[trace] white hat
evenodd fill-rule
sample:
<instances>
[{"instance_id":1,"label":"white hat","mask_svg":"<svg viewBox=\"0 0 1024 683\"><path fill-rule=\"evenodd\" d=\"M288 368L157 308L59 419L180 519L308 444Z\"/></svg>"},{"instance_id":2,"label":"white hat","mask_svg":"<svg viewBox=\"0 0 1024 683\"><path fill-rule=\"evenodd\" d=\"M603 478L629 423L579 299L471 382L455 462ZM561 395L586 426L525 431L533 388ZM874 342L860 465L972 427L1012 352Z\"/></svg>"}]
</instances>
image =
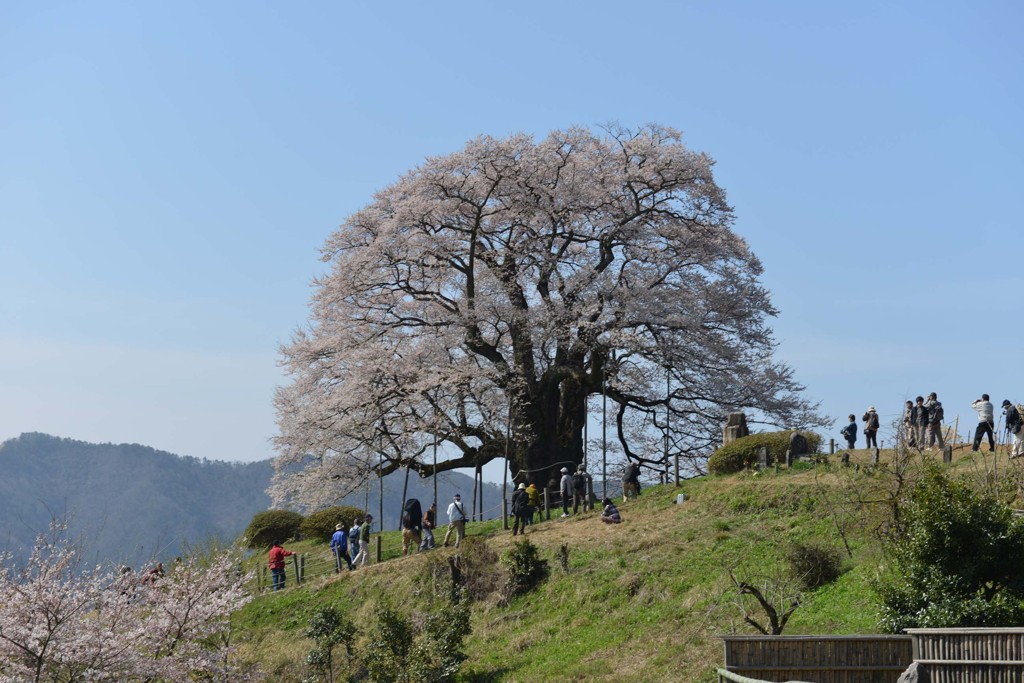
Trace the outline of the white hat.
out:
<instances>
[{"instance_id":1,"label":"white hat","mask_svg":"<svg viewBox=\"0 0 1024 683\"><path fill-rule=\"evenodd\" d=\"M564 467L560 469L561 473L563 473L567 474L568 473L568 469L565 467Z\"/></svg>"},{"instance_id":2,"label":"white hat","mask_svg":"<svg viewBox=\"0 0 1024 683\"><path fill-rule=\"evenodd\" d=\"M343 524L339 523L337 523L335 529L338 530L343 530L344 528Z\"/></svg>"},{"instance_id":3,"label":"white hat","mask_svg":"<svg viewBox=\"0 0 1024 683\"><path fill-rule=\"evenodd\" d=\"M526 489L526 485L525 483L521 483L518 485L518 489L520 490L524 490Z\"/></svg>"},{"instance_id":4,"label":"white hat","mask_svg":"<svg viewBox=\"0 0 1024 683\"><path fill-rule=\"evenodd\" d=\"M870 406L872 407L869 407L868 412L876 412L876 408L874 406Z\"/></svg>"}]
</instances>

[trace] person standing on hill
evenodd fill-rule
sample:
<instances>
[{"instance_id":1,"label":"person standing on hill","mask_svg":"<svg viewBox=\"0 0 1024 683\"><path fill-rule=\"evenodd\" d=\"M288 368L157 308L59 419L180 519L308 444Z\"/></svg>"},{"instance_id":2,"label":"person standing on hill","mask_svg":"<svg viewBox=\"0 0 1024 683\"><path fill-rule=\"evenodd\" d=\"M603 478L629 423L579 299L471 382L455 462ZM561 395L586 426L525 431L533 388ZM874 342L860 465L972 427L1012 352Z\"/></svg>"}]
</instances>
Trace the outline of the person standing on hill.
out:
<instances>
[{"instance_id":1,"label":"person standing on hill","mask_svg":"<svg viewBox=\"0 0 1024 683\"><path fill-rule=\"evenodd\" d=\"M525 483L520 483L517 488L513 493L511 499L511 510L514 516L513 535L514 536L520 533L525 534L526 519L532 514L529 504L529 497L527 493Z\"/></svg>"},{"instance_id":2,"label":"person standing on hill","mask_svg":"<svg viewBox=\"0 0 1024 683\"><path fill-rule=\"evenodd\" d=\"M465 535L465 526L467 518L464 508L461 502L461 498L460 494L455 494L452 502L447 509L447 513L449 520L448 528L443 543L444 548L448 546L450 537L454 530L456 534L455 547L459 549L461 541Z\"/></svg>"},{"instance_id":3,"label":"person standing on hill","mask_svg":"<svg viewBox=\"0 0 1024 683\"><path fill-rule=\"evenodd\" d=\"M534 482L531 481L526 488L526 492L528 496L528 503L530 507L530 513L527 519L527 524L532 524L534 520L534 515L540 508L541 504L540 495Z\"/></svg>"},{"instance_id":4,"label":"person standing on hill","mask_svg":"<svg viewBox=\"0 0 1024 683\"><path fill-rule=\"evenodd\" d=\"M295 553L283 549L279 541L274 540L271 548L268 554L268 567L270 568L272 576L272 590L276 591L285 588L286 579L285 564L285 558L293 555Z\"/></svg>"},{"instance_id":5,"label":"person standing on hill","mask_svg":"<svg viewBox=\"0 0 1024 683\"><path fill-rule=\"evenodd\" d=\"M1006 430L1013 435L1014 440L1010 456L1011 459L1021 457L1024 453L1024 420L1015 405L1008 400L1003 400L1002 405L1004 410Z\"/></svg>"},{"instance_id":6,"label":"person standing on hill","mask_svg":"<svg viewBox=\"0 0 1024 683\"><path fill-rule=\"evenodd\" d=\"M865 422L864 431L866 442L866 448L878 447L876 435L879 428L879 419L875 407L871 406L861 419Z\"/></svg>"},{"instance_id":7,"label":"person standing on hill","mask_svg":"<svg viewBox=\"0 0 1024 683\"><path fill-rule=\"evenodd\" d=\"M916 446L921 449L925 448L925 442L928 420L928 410L924 403L924 398L917 395L916 400L914 420L916 435Z\"/></svg>"},{"instance_id":8,"label":"person standing on hill","mask_svg":"<svg viewBox=\"0 0 1024 683\"><path fill-rule=\"evenodd\" d=\"M411 546L414 553L419 547L422 539L422 511L420 502L415 498L411 498L406 502L403 512L401 520L403 544L403 555L407 555Z\"/></svg>"},{"instance_id":9,"label":"person standing on hill","mask_svg":"<svg viewBox=\"0 0 1024 683\"><path fill-rule=\"evenodd\" d=\"M367 566L369 557L369 545L373 518L371 514L367 514L359 529L359 552L353 561L353 565L363 566Z\"/></svg>"},{"instance_id":10,"label":"person standing on hill","mask_svg":"<svg viewBox=\"0 0 1024 683\"><path fill-rule=\"evenodd\" d=\"M623 474L623 498L624 502L629 500L631 495L635 498L639 496L640 490L639 476L640 474L640 466L636 463L629 462L625 467Z\"/></svg>"},{"instance_id":11,"label":"person standing on hill","mask_svg":"<svg viewBox=\"0 0 1024 683\"><path fill-rule=\"evenodd\" d=\"M560 471L562 475L560 483L560 492L563 510L562 518L568 517L569 506L569 502L572 498L572 489L573 491L572 477L566 467L562 467Z\"/></svg>"},{"instance_id":12,"label":"person standing on hill","mask_svg":"<svg viewBox=\"0 0 1024 683\"><path fill-rule=\"evenodd\" d=\"M353 526L348 531L348 538L350 545L349 555L353 559L352 563L354 567L354 560L359 551L359 535L361 523L361 519L357 518L353 518Z\"/></svg>"},{"instance_id":13,"label":"person standing on hill","mask_svg":"<svg viewBox=\"0 0 1024 683\"><path fill-rule=\"evenodd\" d=\"M854 414L850 414L848 417L849 421L845 427L841 430L841 434L845 439L847 441L848 449L852 450L856 448L856 444L858 425Z\"/></svg>"},{"instance_id":14,"label":"person standing on hill","mask_svg":"<svg viewBox=\"0 0 1024 683\"><path fill-rule=\"evenodd\" d=\"M944 413L942 405L937 399L937 394L933 392L928 395L928 400L925 404L927 411L927 437L926 444L929 449L937 442L938 449L942 449L944 445L944 441L942 433L942 421L944 417Z\"/></svg>"},{"instance_id":15,"label":"person standing on hill","mask_svg":"<svg viewBox=\"0 0 1024 683\"><path fill-rule=\"evenodd\" d=\"M916 446L916 430L914 424L915 407L913 401L908 400L905 404L903 419L904 435L907 446L912 447Z\"/></svg>"},{"instance_id":16,"label":"person standing on hill","mask_svg":"<svg viewBox=\"0 0 1024 683\"><path fill-rule=\"evenodd\" d=\"M348 537L343 523L338 523L331 538L330 547L334 555L337 574L341 571L342 563L344 559L344 566L351 571L352 567L352 562L348 552Z\"/></svg>"},{"instance_id":17,"label":"person standing on hill","mask_svg":"<svg viewBox=\"0 0 1024 683\"><path fill-rule=\"evenodd\" d=\"M422 525L423 537L420 546L420 551L434 549L436 545L433 531L436 527L436 504L432 502L423 516Z\"/></svg>"},{"instance_id":18,"label":"person standing on hill","mask_svg":"<svg viewBox=\"0 0 1024 683\"><path fill-rule=\"evenodd\" d=\"M573 490L573 515L577 514L581 506L584 512L589 508L589 499L587 493L587 483L590 475L586 472L584 464L580 464L572 478Z\"/></svg>"},{"instance_id":19,"label":"person standing on hill","mask_svg":"<svg viewBox=\"0 0 1024 683\"><path fill-rule=\"evenodd\" d=\"M986 435L990 446L990 452L995 452L994 431L994 409L989 399L989 394L982 394L981 398L972 402L971 406L978 414L978 423L975 434L973 443L972 452L979 451L982 438Z\"/></svg>"}]
</instances>

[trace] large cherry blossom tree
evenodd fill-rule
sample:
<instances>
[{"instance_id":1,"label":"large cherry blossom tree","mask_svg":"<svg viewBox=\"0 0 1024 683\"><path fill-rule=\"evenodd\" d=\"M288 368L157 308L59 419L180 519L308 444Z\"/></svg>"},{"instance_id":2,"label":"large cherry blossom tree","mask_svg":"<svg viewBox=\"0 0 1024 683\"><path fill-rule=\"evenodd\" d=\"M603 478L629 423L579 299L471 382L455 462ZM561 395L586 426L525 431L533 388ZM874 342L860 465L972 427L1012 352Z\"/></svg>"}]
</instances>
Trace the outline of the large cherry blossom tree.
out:
<instances>
[{"instance_id":1,"label":"large cherry blossom tree","mask_svg":"<svg viewBox=\"0 0 1024 683\"><path fill-rule=\"evenodd\" d=\"M438 440L447 456L436 470L477 466L508 454L513 472L581 461L588 399L605 394L612 407L617 445L630 460L661 461L666 439L671 453L686 456L698 471L720 433L724 414L743 409L755 421L801 428L819 421L788 366L774 359L775 342L767 321L777 314L759 278L763 267L733 227L733 212L712 174L713 160L686 147L677 131L653 125L634 130L558 130L539 142L527 135L474 139L460 152L430 159L378 193L371 204L349 217L322 248L330 272L316 280L310 320L283 349L284 364L293 381L275 396L280 430L273 497L315 507L347 493L369 470L388 472L406 464L425 476L435 470L424 454Z\"/></svg>"}]
</instances>

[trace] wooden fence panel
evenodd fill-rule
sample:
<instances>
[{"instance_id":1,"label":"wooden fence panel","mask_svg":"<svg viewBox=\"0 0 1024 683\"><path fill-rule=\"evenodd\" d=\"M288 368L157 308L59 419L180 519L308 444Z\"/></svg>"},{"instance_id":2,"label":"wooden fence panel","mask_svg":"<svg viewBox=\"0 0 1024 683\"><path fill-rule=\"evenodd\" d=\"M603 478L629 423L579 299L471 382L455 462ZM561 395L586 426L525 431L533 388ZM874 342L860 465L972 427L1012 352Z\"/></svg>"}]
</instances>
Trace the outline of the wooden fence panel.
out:
<instances>
[{"instance_id":1,"label":"wooden fence panel","mask_svg":"<svg viewBox=\"0 0 1024 683\"><path fill-rule=\"evenodd\" d=\"M1024 680L1024 628L936 628L932 629L906 629L913 639L913 659L926 667L931 683L959 683L963 681L982 683L1019 683Z\"/></svg>"},{"instance_id":2,"label":"wooden fence panel","mask_svg":"<svg viewBox=\"0 0 1024 683\"><path fill-rule=\"evenodd\" d=\"M813 681L817 683L895 683L900 675L912 663L912 642L910 636L874 635L854 635L848 636L814 635L810 636L727 636L723 638L725 646L725 669L743 676L770 681Z\"/></svg>"}]
</instances>

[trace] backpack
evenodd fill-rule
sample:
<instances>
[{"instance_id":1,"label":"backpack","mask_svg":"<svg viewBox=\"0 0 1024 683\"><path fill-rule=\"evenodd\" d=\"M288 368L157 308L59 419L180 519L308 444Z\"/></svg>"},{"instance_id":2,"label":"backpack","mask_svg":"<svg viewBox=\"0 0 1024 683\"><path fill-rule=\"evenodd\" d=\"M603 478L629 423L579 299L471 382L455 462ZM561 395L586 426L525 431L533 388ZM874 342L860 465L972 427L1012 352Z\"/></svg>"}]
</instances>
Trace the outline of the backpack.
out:
<instances>
[{"instance_id":1,"label":"backpack","mask_svg":"<svg viewBox=\"0 0 1024 683\"><path fill-rule=\"evenodd\" d=\"M942 422L944 418L944 412L941 403L937 403L937 405L933 406L932 411L929 417L931 422Z\"/></svg>"},{"instance_id":2,"label":"backpack","mask_svg":"<svg viewBox=\"0 0 1024 683\"><path fill-rule=\"evenodd\" d=\"M585 491L586 487L586 478L584 474L578 472L572 475L572 480L574 489L581 491Z\"/></svg>"},{"instance_id":3,"label":"backpack","mask_svg":"<svg viewBox=\"0 0 1024 683\"><path fill-rule=\"evenodd\" d=\"M869 413L869 417L867 425L868 428L877 431L879 427L879 418L876 412Z\"/></svg>"}]
</instances>

